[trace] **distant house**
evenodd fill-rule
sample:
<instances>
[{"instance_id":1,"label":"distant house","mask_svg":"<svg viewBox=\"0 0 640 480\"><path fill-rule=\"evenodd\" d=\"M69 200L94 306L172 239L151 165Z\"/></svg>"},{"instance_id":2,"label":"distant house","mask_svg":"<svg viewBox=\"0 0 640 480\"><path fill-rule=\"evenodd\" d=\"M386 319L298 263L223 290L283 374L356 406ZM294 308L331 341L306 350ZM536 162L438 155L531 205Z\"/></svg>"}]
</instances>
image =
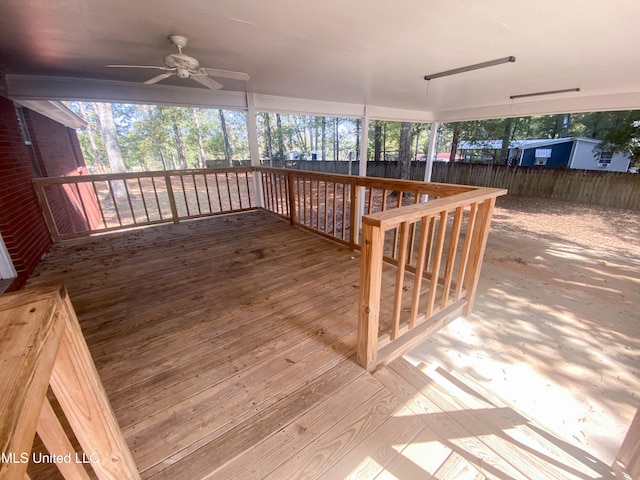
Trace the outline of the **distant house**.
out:
<instances>
[{"instance_id":1,"label":"distant house","mask_svg":"<svg viewBox=\"0 0 640 480\"><path fill-rule=\"evenodd\" d=\"M601 152L595 149L603 141L595 139L578 137L567 137L569 138L516 140L509 143L508 161L510 165L526 166L559 167L578 169L626 172L630 164L630 158L621 153ZM464 162L492 163L499 157L502 146L502 140L488 140L486 141L461 141L459 148Z\"/></svg>"}]
</instances>

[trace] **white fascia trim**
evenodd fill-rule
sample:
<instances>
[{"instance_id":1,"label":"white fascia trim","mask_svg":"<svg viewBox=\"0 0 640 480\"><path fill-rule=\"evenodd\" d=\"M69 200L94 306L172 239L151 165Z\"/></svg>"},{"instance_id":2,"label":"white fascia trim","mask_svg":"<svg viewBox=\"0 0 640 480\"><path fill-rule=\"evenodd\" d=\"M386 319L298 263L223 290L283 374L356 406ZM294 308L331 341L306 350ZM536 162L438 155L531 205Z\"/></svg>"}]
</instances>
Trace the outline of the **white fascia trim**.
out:
<instances>
[{"instance_id":1,"label":"white fascia trim","mask_svg":"<svg viewBox=\"0 0 640 480\"><path fill-rule=\"evenodd\" d=\"M627 92L598 95L587 95L535 101L516 101L509 103L471 108L436 112L436 118L438 122L452 122L526 116L599 111L615 111L640 109L640 92Z\"/></svg>"},{"instance_id":2,"label":"white fascia trim","mask_svg":"<svg viewBox=\"0 0 640 480\"><path fill-rule=\"evenodd\" d=\"M435 116L433 112L429 111L410 110L370 105L368 106L370 118L377 120L398 121L422 123L431 123L435 121Z\"/></svg>"},{"instance_id":3,"label":"white fascia trim","mask_svg":"<svg viewBox=\"0 0 640 480\"><path fill-rule=\"evenodd\" d=\"M114 103L168 105L246 110L246 97L244 92L214 91L209 89L159 85L151 85L129 82L118 82L109 80L21 75L7 75L9 97L14 101L27 100L67 100Z\"/></svg>"},{"instance_id":4,"label":"white fascia trim","mask_svg":"<svg viewBox=\"0 0 640 480\"><path fill-rule=\"evenodd\" d=\"M360 104L356 104L287 97L259 94L254 94L256 111L287 114L293 114L340 117L355 118L360 118L364 117L364 105Z\"/></svg>"},{"instance_id":5,"label":"white fascia trim","mask_svg":"<svg viewBox=\"0 0 640 480\"><path fill-rule=\"evenodd\" d=\"M257 111L276 113L327 116L349 118L365 118L365 108L369 118L379 120L405 121L416 122L433 122L433 112L401 109L365 104L346 103L278 96L255 94L255 105Z\"/></svg>"},{"instance_id":6,"label":"white fascia trim","mask_svg":"<svg viewBox=\"0 0 640 480\"><path fill-rule=\"evenodd\" d=\"M80 117L67 107L58 101L30 100L21 100L15 99L14 102L24 107L36 112L57 122L69 128L85 128L88 123Z\"/></svg>"}]
</instances>

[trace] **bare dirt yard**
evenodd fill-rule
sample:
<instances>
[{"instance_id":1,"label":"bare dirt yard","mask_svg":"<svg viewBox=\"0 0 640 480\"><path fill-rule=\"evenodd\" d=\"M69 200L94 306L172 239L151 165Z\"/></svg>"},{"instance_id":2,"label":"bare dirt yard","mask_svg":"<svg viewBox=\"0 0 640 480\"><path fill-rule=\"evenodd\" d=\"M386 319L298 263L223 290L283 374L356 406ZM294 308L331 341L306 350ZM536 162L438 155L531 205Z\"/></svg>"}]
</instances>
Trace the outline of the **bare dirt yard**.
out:
<instances>
[{"instance_id":1,"label":"bare dirt yard","mask_svg":"<svg viewBox=\"0 0 640 480\"><path fill-rule=\"evenodd\" d=\"M528 197L501 197L498 201L486 252L479 290L473 314L467 319L458 319L408 355L410 361L464 373L494 392L521 413L604 464L611 465L640 400L640 212L599 207Z\"/></svg>"}]
</instances>

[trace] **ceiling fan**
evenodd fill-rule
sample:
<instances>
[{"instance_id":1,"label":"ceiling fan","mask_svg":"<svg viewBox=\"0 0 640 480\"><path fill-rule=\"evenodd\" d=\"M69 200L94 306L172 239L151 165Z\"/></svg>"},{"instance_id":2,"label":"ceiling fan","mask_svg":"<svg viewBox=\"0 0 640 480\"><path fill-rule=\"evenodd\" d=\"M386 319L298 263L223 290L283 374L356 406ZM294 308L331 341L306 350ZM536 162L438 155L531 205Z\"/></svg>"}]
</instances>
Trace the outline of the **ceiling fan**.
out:
<instances>
[{"instance_id":1,"label":"ceiling fan","mask_svg":"<svg viewBox=\"0 0 640 480\"><path fill-rule=\"evenodd\" d=\"M245 81L249 79L249 75L243 72L239 72L201 67L198 60L183 53L182 50L188 43L188 38L181 35L171 35L167 38L178 48L178 53L170 53L165 56L163 60L164 66L136 65L107 65L108 67L119 68L142 68L162 70L165 72L150 79L144 82L146 84L153 84L174 75L180 78L190 78L211 89L216 90L222 88L222 84L210 78L213 77L227 78Z\"/></svg>"}]
</instances>

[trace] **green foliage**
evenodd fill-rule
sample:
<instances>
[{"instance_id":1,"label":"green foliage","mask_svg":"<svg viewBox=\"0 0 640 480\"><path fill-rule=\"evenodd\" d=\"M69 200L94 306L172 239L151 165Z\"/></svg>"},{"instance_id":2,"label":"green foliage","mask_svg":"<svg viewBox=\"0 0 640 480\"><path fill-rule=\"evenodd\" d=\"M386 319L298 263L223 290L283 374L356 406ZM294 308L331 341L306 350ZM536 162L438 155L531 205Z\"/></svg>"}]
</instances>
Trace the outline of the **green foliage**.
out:
<instances>
[{"instance_id":1,"label":"green foliage","mask_svg":"<svg viewBox=\"0 0 640 480\"><path fill-rule=\"evenodd\" d=\"M262 113L256 116L261 159L270 159L277 162L294 159L311 159L314 154L319 161L323 159L322 145L324 144L324 160L332 160L336 157L340 160L356 160L356 151L358 147L357 127L358 119L327 117L321 117L306 115L295 115L267 113ZM282 138L283 148L283 154L281 159L278 151L279 138ZM280 119L280 128L278 128L277 115ZM324 135L322 126L324 122Z\"/></svg>"},{"instance_id":2,"label":"green foliage","mask_svg":"<svg viewBox=\"0 0 640 480\"><path fill-rule=\"evenodd\" d=\"M574 114L561 114L513 118L509 130L508 140L557 138L566 137L585 137L603 140L599 148L627 154L635 161L640 161L640 111L619 111L617 112L594 112ZM447 123L443 124L439 133L439 151L449 151L456 131L459 141L465 140L478 142L503 139L505 134L505 127L508 119L489 120Z\"/></svg>"},{"instance_id":3,"label":"green foliage","mask_svg":"<svg viewBox=\"0 0 640 480\"><path fill-rule=\"evenodd\" d=\"M145 105L113 104L112 108L120 145L127 170L156 170L180 168L180 141L182 145L187 168L196 168L200 166L200 155L196 129L190 108L184 107ZM92 171L103 171L91 146L89 136L92 135L99 155L106 160L106 153L100 132L100 125L90 103L69 102L68 106L79 115L83 116L91 128L78 132L79 141L85 158ZM217 110L197 108L195 112L199 122L200 131L207 160L224 159L224 142ZM236 160L249 159L249 150L245 112L225 111L229 139Z\"/></svg>"}]
</instances>

